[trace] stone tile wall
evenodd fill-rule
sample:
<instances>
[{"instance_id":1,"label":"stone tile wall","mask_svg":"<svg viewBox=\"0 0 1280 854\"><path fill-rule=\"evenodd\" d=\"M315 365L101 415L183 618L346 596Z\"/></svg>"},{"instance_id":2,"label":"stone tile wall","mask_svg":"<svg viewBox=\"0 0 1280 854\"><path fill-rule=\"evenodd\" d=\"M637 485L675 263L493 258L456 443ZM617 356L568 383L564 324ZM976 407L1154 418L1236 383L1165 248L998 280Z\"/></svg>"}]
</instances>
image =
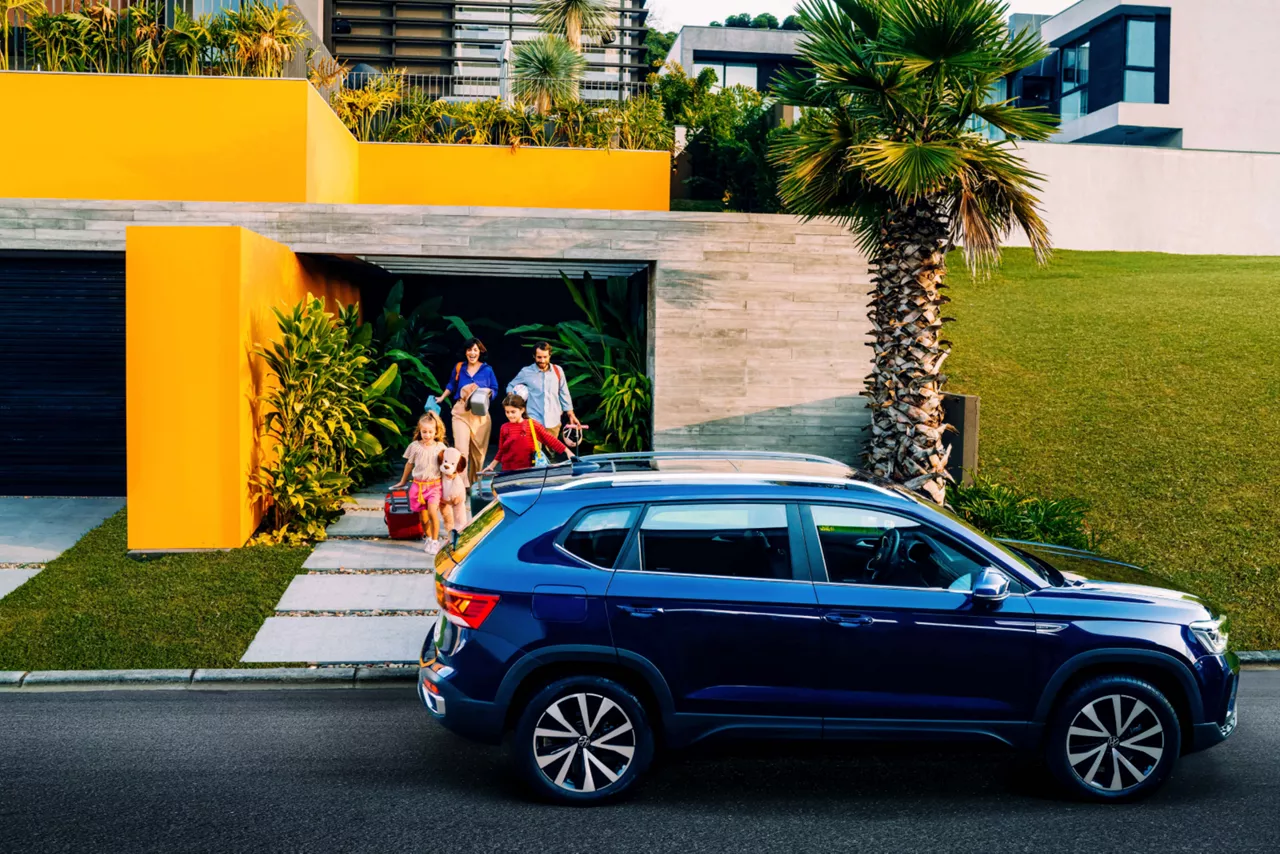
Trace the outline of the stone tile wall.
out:
<instances>
[{"instance_id":1,"label":"stone tile wall","mask_svg":"<svg viewBox=\"0 0 1280 854\"><path fill-rule=\"evenodd\" d=\"M652 365L655 390L655 447L736 448L804 451L854 460L864 440L867 420L859 395L870 364L866 310L870 281L865 258L838 224L777 215L364 205L302 205L34 200L0 199L0 250L122 251L128 225L234 224L244 226L304 253L645 261L651 263Z\"/></svg>"}]
</instances>

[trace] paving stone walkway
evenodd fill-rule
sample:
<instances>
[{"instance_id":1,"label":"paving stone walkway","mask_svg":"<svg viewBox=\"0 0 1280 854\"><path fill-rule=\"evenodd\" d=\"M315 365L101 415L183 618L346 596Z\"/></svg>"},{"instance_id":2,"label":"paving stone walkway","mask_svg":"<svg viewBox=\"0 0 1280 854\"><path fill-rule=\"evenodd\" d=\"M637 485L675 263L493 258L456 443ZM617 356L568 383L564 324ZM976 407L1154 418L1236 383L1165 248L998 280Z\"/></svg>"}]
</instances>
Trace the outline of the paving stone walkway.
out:
<instances>
[{"instance_id":1,"label":"paving stone walkway","mask_svg":"<svg viewBox=\"0 0 1280 854\"><path fill-rule=\"evenodd\" d=\"M433 562L418 541L390 541L382 516L383 492L357 495L342 517L326 530L330 538L319 544L303 565L306 574L296 576L275 607L276 615L268 618L241 659L247 663L360 664L416 664L425 639L434 629L438 611L434 589Z\"/></svg>"}]
</instances>

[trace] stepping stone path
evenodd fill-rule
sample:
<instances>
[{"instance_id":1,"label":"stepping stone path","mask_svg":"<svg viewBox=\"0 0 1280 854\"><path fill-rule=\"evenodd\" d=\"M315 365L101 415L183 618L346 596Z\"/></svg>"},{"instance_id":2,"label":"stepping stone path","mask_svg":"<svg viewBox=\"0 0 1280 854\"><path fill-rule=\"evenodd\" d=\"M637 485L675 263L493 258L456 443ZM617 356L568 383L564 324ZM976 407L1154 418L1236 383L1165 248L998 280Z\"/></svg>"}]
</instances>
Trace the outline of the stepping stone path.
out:
<instances>
[{"instance_id":1,"label":"stepping stone path","mask_svg":"<svg viewBox=\"0 0 1280 854\"><path fill-rule=\"evenodd\" d=\"M252 663L366 664L416 664L425 639L433 632L439 610L435 599L433 558L424 553L421 541L390 541L382 516L383 492L356 495L342 517L326 530L330 538L318 544L303 566L306 574L296 576L276 606L276 615L267 619L241 660Z\"/></svg>"}]
</instances>

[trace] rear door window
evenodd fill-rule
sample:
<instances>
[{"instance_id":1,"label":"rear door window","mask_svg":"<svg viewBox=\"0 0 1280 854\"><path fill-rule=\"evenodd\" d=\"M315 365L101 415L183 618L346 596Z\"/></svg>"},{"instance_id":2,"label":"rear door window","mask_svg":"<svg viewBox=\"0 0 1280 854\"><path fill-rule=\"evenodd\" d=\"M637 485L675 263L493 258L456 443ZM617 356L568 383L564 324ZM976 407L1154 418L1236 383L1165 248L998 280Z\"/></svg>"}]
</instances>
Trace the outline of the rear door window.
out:
<instances>
[{"instance_id":1,"label":"rear door window","mask_svg":"<svg viewBox=\"0 0 1280 854\"><path fill-rule=\"evenodd\" d=\"M639 506L602 508L590 511L579 518L562 542L564 550L590 564L603 568L612 568L639 514Z\"/></svg>"},{"instance_id":2,"label":"rear door window","mask_svg":"<svg viewBox=\"0 0 1280 854\"><path fill-rule=\"evenodd\" d=\"M640 528L640 563L643 571L652 572L720 576L755 579L792 580L794 576L791 539L789 534L787 505L781 504L728 503L719 504L695 504L656 505L649 508Z\"/></svg>"}]
</instances>

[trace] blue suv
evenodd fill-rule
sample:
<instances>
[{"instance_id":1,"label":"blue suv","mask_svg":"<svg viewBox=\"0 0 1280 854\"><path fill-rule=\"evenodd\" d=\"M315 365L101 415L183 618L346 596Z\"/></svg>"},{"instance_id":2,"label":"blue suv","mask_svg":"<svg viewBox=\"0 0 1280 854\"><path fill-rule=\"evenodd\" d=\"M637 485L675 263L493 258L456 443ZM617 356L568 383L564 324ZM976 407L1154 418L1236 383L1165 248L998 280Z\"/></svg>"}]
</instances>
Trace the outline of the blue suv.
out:
<instances>
[{"instance_id":1,"label":"blue suv","mask_svg":"<svg viewBox=\"0 0 1280 854\"><path fill-rule=\"evenodd\" d=\"M1167 778L1180 754L1221 743L1236 727L1237 656L1227 650L1226 620L1194 596L1170 590L1137 568L1069 549L990 539L935 504L827 458L783 454L658 452L636 455L605 455L497 478L495 499L436 561L436 591L443 618L423 648L418 691L429 712L451 730L482 742L508 742L517 768L533 789L557 801L588 804L621 795L643 774L655 751L721 735L770 738L986 740L1042 753L1051 772L1070 793L1098 801L1128 800L1150 793Z\"/></svg>"}]
</instances>

